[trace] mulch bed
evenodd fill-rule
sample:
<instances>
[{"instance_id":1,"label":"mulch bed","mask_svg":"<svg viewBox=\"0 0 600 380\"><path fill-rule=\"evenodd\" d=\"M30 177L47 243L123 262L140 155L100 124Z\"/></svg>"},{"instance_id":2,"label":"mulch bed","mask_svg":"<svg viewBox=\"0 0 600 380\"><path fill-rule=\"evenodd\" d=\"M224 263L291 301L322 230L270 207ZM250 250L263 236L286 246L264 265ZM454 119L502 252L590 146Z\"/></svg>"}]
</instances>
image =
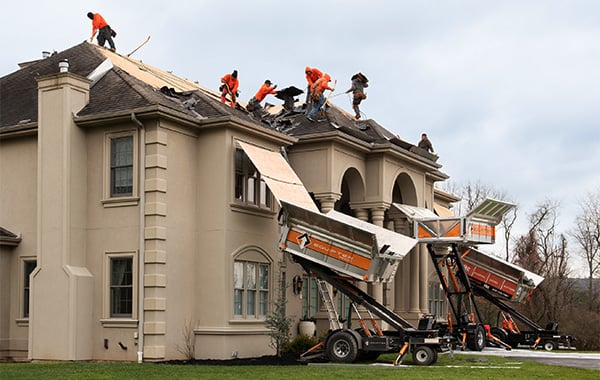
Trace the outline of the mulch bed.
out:
<instances>
[{"instance_id":1,"label":"mulch bed","mask_svg":"<svg viewBox=\"0 0 600 380\"><path fill-rule=\"evenodd\" d=\"M285 355L285 354L280 357L274 355L264 356L253 358L239 358L224 360L211 359L177 360L162 362L166 364L187 365L217 365L236 366L259 365L263 366L266 365L280 366L297 365L307 365L307 363L299 360L299 355L295 354L291 354Z\"/></svg>"}]
</instances>

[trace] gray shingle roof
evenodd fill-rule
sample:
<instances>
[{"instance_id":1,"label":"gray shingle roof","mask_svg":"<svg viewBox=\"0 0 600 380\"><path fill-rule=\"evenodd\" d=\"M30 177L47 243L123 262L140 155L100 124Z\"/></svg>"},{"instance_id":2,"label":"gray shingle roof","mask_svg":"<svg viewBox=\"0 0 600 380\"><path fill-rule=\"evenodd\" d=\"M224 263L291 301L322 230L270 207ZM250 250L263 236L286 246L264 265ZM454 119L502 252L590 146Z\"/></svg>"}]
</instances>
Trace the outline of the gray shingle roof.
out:
<instances>
[{"instance_id":1,"label":"gray shingle roof","mask_svg":"<svg viewBox=\"0 0 600 380\"><path fill-rule=\"evenodd\" d=\"M105 75L94 84L90 90L90 102L79 112L78 116L101 115L107 113L124 112L154 105L158 105L196 117L217 117L229 115L254 122L258 125L297 137L337 131L369 143L381 143L390 142L412 152L415 146L399 139L373 120L356 120L350 115L335 106L329 107L321 121L311 123L300 109L295 112L283 111L277 115L271 115L260 120L243 109L234 109L220 102L216 92L200 88L184 92L178 92L165 86L161 90L138 78L136 71L128 71L118 66L113 66ZM0 78L0 130L23 123L36 123L38 103L36 77L58 72L58 62L68 58L71 73L86 77L107 58L98 47L84 41L80 44L41 60L33 62L17 71ZM116 56L117 60L126 57ZM193 99L189 107L188 102Z\"/></svg>"}]
</instances>

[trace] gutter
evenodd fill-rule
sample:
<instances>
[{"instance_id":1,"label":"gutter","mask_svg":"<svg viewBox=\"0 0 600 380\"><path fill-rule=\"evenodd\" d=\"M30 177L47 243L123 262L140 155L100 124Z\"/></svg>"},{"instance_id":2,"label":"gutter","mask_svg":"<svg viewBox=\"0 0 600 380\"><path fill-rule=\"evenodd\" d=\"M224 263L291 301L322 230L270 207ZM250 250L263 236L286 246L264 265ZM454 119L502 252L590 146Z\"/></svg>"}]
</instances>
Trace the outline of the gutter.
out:
<instances>
[{"instance_id":1,"label":"gutter","mask_svg":"<svg viewBox=\"0 0 600 380\"><path fill-rule=\"evenodd\" d=\"M139 153L139 178L138 182L139 200L139 244L138 267L138 325L137 338L137 363L143 363L144 336L144 280L145 272L144 268L145 256L145 240L144 236L145 226L145 154L145 128L141 121L136 117L134 112L131 112L131 120L138 125L140 133L138 155Z\"/></svg>"}]
</instances>

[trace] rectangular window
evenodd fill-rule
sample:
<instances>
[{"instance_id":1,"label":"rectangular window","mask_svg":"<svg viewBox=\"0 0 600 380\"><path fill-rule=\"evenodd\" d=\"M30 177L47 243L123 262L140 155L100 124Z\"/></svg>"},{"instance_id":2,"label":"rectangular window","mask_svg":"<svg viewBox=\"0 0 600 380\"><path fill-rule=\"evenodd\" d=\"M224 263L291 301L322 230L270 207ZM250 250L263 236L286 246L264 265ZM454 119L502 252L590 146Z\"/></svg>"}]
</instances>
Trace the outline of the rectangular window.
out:
<instances>
[{"instance_id":1,"label":"rectangular window","mask_svg":"<svg viewBox=\"0 0 600 380\"><path fill-rule=\"evenodd\" d=\"M435 318L439 320L441 319L445 320L447 318L446 311L446 299L444 291L442 287L439 282L429 282L428 290L429 306L429 313L435 316Z\"/></svg>"},{"instance_id":2,"label":"rectangular window","mask_svg":"<svg viewBox=\"0 0 600 380\"><path fill-rule=\"evenodd\" d=\"M264 180L254 165L242 149L235 149L235 177L234 194L235 200L244 204L261 208L268 209L272 209L272 195Z\"/></svg>"},{"instance_id":3,"label":"rectangular window","mask_svg":"<svg viewBox=\"0 0 600 380\"><path fill-rule=\"evenodd\" d=\"M269 264L246 261L234 261L234 273L233 277L234 287L234 297L233 301L234 315L238 318L255 319L259 318L264 319L268 312L269 288Z\"/></svg>"},{"instance_id":4,"label":"rectangular window","mask_svg":"<svg viewBox=\"0 0 600 380\"><path fill-rule=\"evenodd\" d=\"M110 139L110 197L133 196L133 164L134 160L133 137L132 135L120 137L114 137Z\"/></svg>"},{"instance_id":5,"label":"rectangular window","mask_svg":"<svg viewBox=\"0 0 600 380\"><path fill-rule=\"evenodd\" d=\"M29 311L30 289L30 276L33 271L36 267L37 263L36 260L25 260L24 263L24 267L23 290L23 318L29 318Z\"/></svg>"},{"instance_id":6,"label":"rectangular window","mask_svg":"<svg viewBox=\"0 0 600 380\"><path fill-rule=\"evenodd\" d=\"M133 257L130 256L126 257L110 257L110 317L125 318L131 318L133 313Z\"/></svg>"},{"instance_id":7,"label":"rectangular window","mask_svg":"<svg viewBox=\"0 0 600 380\"><path fill-rule=\"evenodd\" d=\"M319 293L318 285L315 278L305 277L303 278L302 293L302 318L308 318L315 317L319 309L320 294Z\"/></svg>"}]
</instances>

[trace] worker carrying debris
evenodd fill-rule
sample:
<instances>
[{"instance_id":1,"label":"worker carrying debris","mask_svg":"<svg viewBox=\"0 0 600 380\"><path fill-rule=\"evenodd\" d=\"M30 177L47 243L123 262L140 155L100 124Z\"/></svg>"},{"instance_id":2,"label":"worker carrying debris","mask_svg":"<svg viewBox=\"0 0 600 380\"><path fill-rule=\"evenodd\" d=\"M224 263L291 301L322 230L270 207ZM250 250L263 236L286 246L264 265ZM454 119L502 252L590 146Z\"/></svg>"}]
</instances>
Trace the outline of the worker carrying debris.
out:
<instances>
[{"instance_id":1,"label":"worker carrying debris","mask_svg":"<svg viewBox=\"0 0 600 380\"><path fill-rule=\"evenodd\" d=\"M323 76L322 72L316 68L312 68L307 66L305 69L305 72L308 85L307 86L307 95L306 102L307 104L311 102L311 89L315 82ZM309 108L308 107L307 110L307 114L309 110Z\"/></svg>"},{"instance_id":2,"label":"worker carrying debris","mask_svg":"<svg viewBox=\"0 0 600 380\"><path fill-rule=\"evenodd\" d=\"M328 107L325 103L326 99L324 95L324 91L327 90L334 91L334 88L329 87L329 83L331 80L330 74L324 74L323 77L316 80L310 90L311 94L312 107L308 113L307 118L311 121L315 121L314 118L317 113L323 106L325 111Z\"/></svg>"},{"instance_id":3,"label":"worker carrying debris","mask_svg":"<svg viewBox=\"0 0 600 380\"><path fill-rule=\"evenodd\" d=\"M366 95L364 92L364 88L368 87L368 80L366 76L360 72L351 77L352 83L351 88L345 92L348 93L353 92L353 97L352 106L355 113L355 119L359 120L361 116L359 106L362 100L366 99Z\"/></svg>"},{"instance_id":4,"label":"worker carrying debris","mask_svg":"<svg viewBox=\"0 0 600 380\"><path fill-rule=\"evenodd\" d=\"M249 112L252 112L259 117L262 111L262 107L260 104L265 98L268 94L276 94L279 92L275 90L278 85L272 85L271 81L267 79L257 92L254 97L250 99L246 107Z\"/></svg>"},{"instance_id":5,"label":"worker carrying debris","mask_svg":"<svg viewBox=\"0 0 600 380\"><path fill-rule=\"evenodd\" d=\"M427 151L427 152L434 153L433 147L432 144L428 138L426 133L422 133L421 138L421 139L418 144L418 147Z\"/></svg>"},{"instance_id":6,"label":"worker carrying debris","mask_svg":"<svg viewBox=\"0 0 600 380\"><path fill-rule=\"evenodd\" d=\"M226 96L229 95L230 99L230 104L232 108L236 108L236 101L238 94L239 96L238 89L239 85L238 74L237 70L234 70L231 74L227 74L221 78L222 85L218 88L221 92L221 102L224 103L226 102Z\"/></svg>"},{"instance_id":7,"label":"worker carrying debris","mask_svg":"<svg viewBox=\"0 0 600 380\"><path fill-rule=\"evenodd\" d=\"M106 41L108 41L111 51L115 52L116 50L114 42L112 37L116 37L116 32L112 29L101 15L98 13L87 12L87 17L92 20L92 34L90 38L90 43L92 43L94 36L98 33L97 39L98 45L104 47Z\"/></svg>"}]
</instances>

